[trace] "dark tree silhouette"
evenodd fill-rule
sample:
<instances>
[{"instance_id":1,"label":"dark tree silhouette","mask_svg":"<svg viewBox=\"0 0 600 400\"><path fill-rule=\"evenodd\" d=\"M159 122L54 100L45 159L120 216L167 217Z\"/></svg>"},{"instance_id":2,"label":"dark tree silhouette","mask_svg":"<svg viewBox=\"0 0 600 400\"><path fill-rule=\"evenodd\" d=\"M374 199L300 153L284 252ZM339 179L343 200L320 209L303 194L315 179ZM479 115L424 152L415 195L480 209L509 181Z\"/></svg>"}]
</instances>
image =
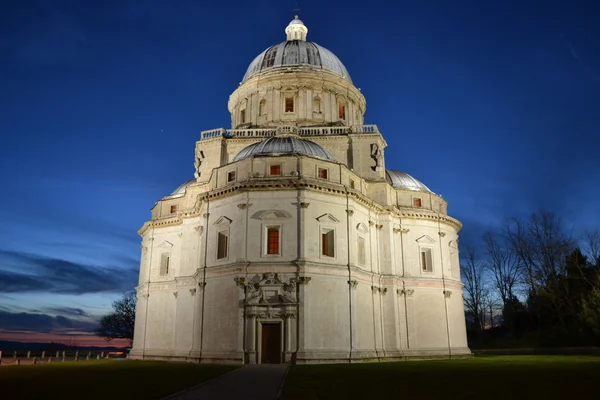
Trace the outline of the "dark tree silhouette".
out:
<instances>
[{"instance_id":1,"label":"dark tree silhouette","mask_svg":"<svg viewBox=\"0 0 600 400\"><path fill-rule=\"evenodd\" d=\"M135 314L136 300L135 293L131 293L124 295L122 299L118 300L113 303L113 312L102 317L100 324L95 334L102 337L109 342L114 339L128 339L131 347L133 338L135 319Z\"/></svg>"}]
</instances>

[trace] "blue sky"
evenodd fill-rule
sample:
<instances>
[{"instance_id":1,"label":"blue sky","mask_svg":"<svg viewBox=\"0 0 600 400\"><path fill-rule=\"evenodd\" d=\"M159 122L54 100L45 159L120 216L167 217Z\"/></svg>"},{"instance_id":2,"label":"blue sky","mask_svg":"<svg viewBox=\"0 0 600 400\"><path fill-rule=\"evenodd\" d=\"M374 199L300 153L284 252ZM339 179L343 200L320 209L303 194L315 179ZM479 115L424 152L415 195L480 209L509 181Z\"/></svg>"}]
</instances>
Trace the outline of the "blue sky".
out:
<instances>
[{"instance_id":1,"label":"blue sky","mask_svg":"<svg viewBox=\"0 0 600 400\"><path fill-rule=\"evenodd\" d=\"M137 284L140 239L136 233L156 201L193 176L194 144L201 131L231 125L226 102L255 56L269 46L285 40L284 28L293 17L294 1L269 0L224 2L127 0L95 2L3 0L0 15L0 182L0 331L85 335L116 298ZM600 157L600 4L596 1L321 1L300 1L300 16L309 29L308 38L338 54L367 100L366 123L377 124L387 141L386 167L410 173L449 200L449 213L464 222L461 243L475 243L484 231L497 229L506 217L527 215L543 207L557 213L578 231L599 225Z\"/></svg>"}]
</instances>

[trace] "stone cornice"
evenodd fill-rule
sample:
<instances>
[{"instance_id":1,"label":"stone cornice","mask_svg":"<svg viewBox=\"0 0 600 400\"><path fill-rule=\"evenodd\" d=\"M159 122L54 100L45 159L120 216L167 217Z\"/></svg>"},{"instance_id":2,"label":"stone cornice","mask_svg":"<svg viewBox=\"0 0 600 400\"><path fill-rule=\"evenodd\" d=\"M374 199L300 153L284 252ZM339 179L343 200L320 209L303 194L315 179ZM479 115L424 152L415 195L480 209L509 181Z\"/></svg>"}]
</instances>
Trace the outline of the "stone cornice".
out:
<instances>
[{"instance_id":1,"label":"stone cornice","mask_svg":"<svg viewBox=\"0 0 600 400\"><path fill-rule=\"evenodd\" d=\"M400 208L393 206L382 206L356 190L350 189L343 185L327 181L308 178L278 179L271 179L252 178L244 181L239 181L234 184L198 194L197 204L201 204L206 201L211 201L232 196L250 191L293 190L305 190L343 197L348 195L356 202L370 208L378 214L390 214L394 217L402 219L415 219L437 221L449 225L458 231L462 228L462 224L454 218L428 210L415 210ZM147 229L181 225L184 218L193 218L201 215L201 207L197 206L191 209L183 210L175 217L163 218L146 222L138 232L142 236Z\"/></svg>"}]
</instances>

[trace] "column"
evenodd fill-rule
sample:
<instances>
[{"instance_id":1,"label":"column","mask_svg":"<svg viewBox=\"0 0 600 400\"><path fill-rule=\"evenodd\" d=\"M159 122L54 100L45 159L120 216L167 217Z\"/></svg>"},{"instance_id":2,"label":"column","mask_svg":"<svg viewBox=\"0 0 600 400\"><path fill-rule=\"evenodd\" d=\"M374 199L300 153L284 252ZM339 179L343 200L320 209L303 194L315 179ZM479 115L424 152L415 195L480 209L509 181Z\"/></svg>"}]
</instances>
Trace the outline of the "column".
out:
<instances>
[{"instance_id":1,"label":"column","mask_svg":"<svg viewBox=\"0 0 600 400\"><path fill-rule=\"evenodd\" d=\"M256 351L256 314L251 312L247 314L247 358L247 364L257 364L256 356L257 352Z\"/></svg>"}]
</instances>

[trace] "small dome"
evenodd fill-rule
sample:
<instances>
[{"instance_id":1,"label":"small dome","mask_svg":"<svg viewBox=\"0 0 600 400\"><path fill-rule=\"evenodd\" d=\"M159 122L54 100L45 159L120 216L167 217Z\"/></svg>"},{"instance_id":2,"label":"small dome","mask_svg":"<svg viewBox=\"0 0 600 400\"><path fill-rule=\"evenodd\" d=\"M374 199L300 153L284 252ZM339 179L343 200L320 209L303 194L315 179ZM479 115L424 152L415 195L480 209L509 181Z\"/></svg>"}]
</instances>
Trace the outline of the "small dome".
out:
<instances>
[{"instance_id":1,"label":"small dome","mask_svg":"<svg viewBox=\"0 0 600 400\"><path fill-rule=\"evenodd\" d=\"M428 192L432 192L428 187L421 182L410 175L404 172L396 170L386 170L386 174L387 180L394 188L406 189L416 191Z\"/></svg>"},{"instance_id":2,"label":"small dome","mask_svg":"<svg viewBox=\"0 0 600 400\"><path fill-rule=\"evenodd\" d=\"M344 65L333 52L313 42L298 40L293 40L280 43L270 47L257 56L249 66L243 80L243 82L249 79L256 74L266 71L293 66L305 66L332 72L352 82L349 74Z\"/></svg>"},{"instance_id":3,"label":"small dome","mask_svg":"<svg viewBox=\"0 0 600 400\"><path fill-rule=\"evenodd\" d=\"M302 155L319 158L331 161L336 161L334 157L328 153L325 149L318 144L311 141L290 136L283 137L279 136L269 138L265 140L251 145L244 148L234 157L233 161L236 161L257 156L297 155Z\"/></svg>"},{"instance_id":4,"label":"small dome","mask_svg":"<svg viewBox=\"0 0 600 400\"><path fill-rule=\"evenodd\" d=\"M191 179L182 184L173 191L168 197L180 197L184 195L187 188L188 187L196 182L196 179Z\"/></svg>"}]
</instances>

